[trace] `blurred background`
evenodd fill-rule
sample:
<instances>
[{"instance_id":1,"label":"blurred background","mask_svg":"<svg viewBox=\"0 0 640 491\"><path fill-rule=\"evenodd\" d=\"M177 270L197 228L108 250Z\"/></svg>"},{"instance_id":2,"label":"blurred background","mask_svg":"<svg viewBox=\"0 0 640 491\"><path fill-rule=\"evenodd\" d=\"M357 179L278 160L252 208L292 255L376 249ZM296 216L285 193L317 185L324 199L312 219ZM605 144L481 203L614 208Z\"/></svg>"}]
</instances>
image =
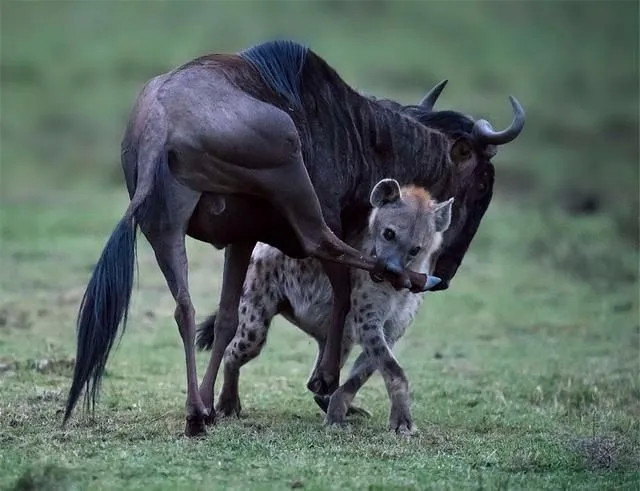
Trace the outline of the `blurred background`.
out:
<instances>
[{"instance_id":1,"label":"blurred background","mask_svg":"<svg viewBox=\"0 0 640 491\"><path fill-rule=\"evenodd\" d=\"M496 159L499 169L497 184L519 201L544 188L551 192L545 197L566 200L572 210L613 212L633 239L637 207L638 95L638 27L637 2L402 2L380 0L368 2L332 0L319 2L72 2L68 1L2 2L2 168L3 196L19 194L44 183L48 187L71 188L80 180L89 180L96 185L122 185L118 147L130 105L147 79L207 52L235 52L269 38L284 37L304 42L323 57L353 86L366 92L412 103L441 78L451 80L438 105L485 117L500 126L511 120L507 94L517 95L527 111L527 131Z\"/></svg>"},{"instance_id":2,"label":"blurred background","mask_svg":"<svg viewBox=\"0 0 640 491\"><path fill-rule=\"evenodd\" d=\"M65 398L75 351L74 321L84 288L109 234L129 204L120 165L120 141L133 100L148 79L205 53L236 52L267 39L290 38L307 44L339 72L351 86L372 95L415 104L437 81L450 80L437 106L488 119L495 127L504 127L512 120L508 94L519 99L528 114L524 132L493 159L497 175L493 201L449 291L429 296L429 303L396 351L410 375L416 403L416 418L455 435L444 439L459 448L459 460L425 460L428 453L451 455L438 437L415 446L416 469L425 474L423 484L439 473L447 479L473 479L472 469L525 472L521 487L573 487L565 482L527 480L566 465L564 442L598 432L631 439L638 450L638 1L1 1L1 59L0 60L0 426L12 433L2 442L16 446L0 460L0 477L17 478L30 462L51 454L52 461L74 461L76 454L64 453L52 428ZM181 342L173 321L174 304L145 239L139 240L140 284L135 288L130 327L121 346L108 363L102 413L106 428L124 428L113 446L157 438L146 450L160 461L139 466L122 451L94 452L96 435L81 424L67 453L85 444L89 483L95 466L101 476L115 475L119 480L147 468L150 475L141 478L139 488L164 477L155 470L166 465L163 452L176 452L174 463L184 463L181 447L172 445L183 426L184 372ZM243 407L293 449L276 461L270 449L260 454L257 465L280 476L280 461L314 467L323 480L338 446L331 438L312 436L313 445L298 445L297 436L319 429L319 416L303 385L316 348L307 337L290 328L276 328L260 361L243 368ZM199 320L216 308L223 257L208 245L188 241L192 296ZM368 468L356 453L349 477L359 484L407 486L419 473L402 462L385 474L385 461L371 460ZM376 436L386 417L386 394L380 381L373 381L362 397L375 414L369 429ZM189 462L204 470L220 442L244 440L244 429L232 425L214 430L210 450ZM387 459L389 440L380 440L380 449L367 455ZM473 456L494 449L489 463ZM307 462L298 460L299 448L310 454ZM200 374L207 356L198 356ZM228 478L243 479L242 469Z\"/></svg>"},{"instance_id":3,"label":"blurred background","mask_svg":"<svg viewBox=\"0 0 640 491\"><path fill-rule=\"evenodd\" d=\"M497 127L504 127L512 118L507 95L517 95L528 113L524 134L494 157L497 170L495 199L472 247L471 258L501 257L504 263L526 261L533 268L547 268L583 286L608 291L637 282L638 248L638 2L412 2L379 0L366 2L331 0L314 2L132 2L10 1L2 3L1 118L1 181L5 261L15 272L12 282L28 273L21 261L29 246L49 255L62 234L80 240L94 233L99 244L127 204L119 158L119 146L130 106L146 80L206 52L235 52L266 39L285 37L304 42L333 65L349 84L367 93L413 104L436 82L448 77L450 82L437 105L488 119ZM58 261L61 273L71 265Z\"/></svg>"},{"instance_id":4,"label":"blurred background","mask_svg":"<svg viewBox=\"0 0 640 491\"><path fill-rule=\"evenodd\" d=\"M304 42L324 58L354 87L369 94L414 104L433 85L446 77L450 81L437 105L488 119L498 128L512 120L507 95L514 94L528 111L525 132L493 158L497 170L495 198L462 267L508 285L516 263L531 271L568 281L575 288L577 304L587 301L580 292L623 293L625 309L635 312L638 256L638 2L465 2L353 1L329 0L313 2L134 2L10 1L2 3L1 116L1 165L3 269L12 273L3 277L5 295L22 303L25 293L48 295L52 276L62 276L79 289L94 264L104 240L127 204L119 156L120 139L133 101L147 79L205 53L236 52L267 39L282 37ZM473 287L474 276L461 272L458 289ZM216 289L219 277L208 272L206 281ZM217 269L219 256L206 265ZM201 295L210 297L209 285Z\"/></svg>"},{"instance_id":5,"label":"blurred background","mask_svg":"<svg viewBox=\"0 0 640 491\"><path fill-rule=\"evenodd\" d=\"M235 52L269 38L284 37L304 42L323 57L354 87L368 93L413 104L435 83L447 77L450 81L437 106L487 118L498 128L507 124L511 116L507 95L516 95L527 110L527 127L516 142L503 148L497 157L497 200L491 207L516 206L541 209L548 218L545 238L528 245L537 260L568 268L572 274L594 281L604 274L606 284L635 280L637 262L621 253L624 248L636 250L638 234L638 2L418 2L329 0L314 2L72 2L68 1L2 2L1 184L3 201L27 202L52 192L93 194L109 188L124 189L119 159L119 143L132 102L146 80L206 52ZM566 222L596 216L599 224L571 234Z\"/></svg>"}]
</instances>

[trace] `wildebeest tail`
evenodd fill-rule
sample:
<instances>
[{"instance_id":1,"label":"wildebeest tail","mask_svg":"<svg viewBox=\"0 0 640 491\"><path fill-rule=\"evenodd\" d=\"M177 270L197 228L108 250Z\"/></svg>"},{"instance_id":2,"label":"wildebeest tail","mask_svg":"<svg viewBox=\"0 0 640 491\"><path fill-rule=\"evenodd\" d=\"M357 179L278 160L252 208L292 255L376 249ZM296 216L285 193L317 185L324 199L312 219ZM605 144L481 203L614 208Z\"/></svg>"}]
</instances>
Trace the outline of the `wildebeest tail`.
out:
<instances>
[{"instance_id":1,"label":"wildebeest tail","mask_svg":"<svg viewBox=\"0 0 640 491\"><path fill-rule=\"evenodd\" d=\"M198 349L203 350L211 350L213 345L214 339L214 329L217 312L214 312L203 322L198 326L197 331L196 345Z\"/></svg>"},{"instance_id":2,"label":"wildebeest tail","mask_svg":"<svg viewBox=\"0 0 640 491\"><path fill-rule=\"evenodd\" d=\"M120 326L124 332L133 285L136 254L136 234L138 225L146 219L152 206L156 206L154 189L159 175L167 165L166 153L163 148L160 154L155 157L138 176L136 189L124 216L116 226L106 244L92 274L80 305L77 321L77 351L72 384L68 396L63 424L67 421L83 390L85 388L85 408L93 411L98 395L102 376L104 372L109 353L112 348Z\"/></svg>"}]
</instances>

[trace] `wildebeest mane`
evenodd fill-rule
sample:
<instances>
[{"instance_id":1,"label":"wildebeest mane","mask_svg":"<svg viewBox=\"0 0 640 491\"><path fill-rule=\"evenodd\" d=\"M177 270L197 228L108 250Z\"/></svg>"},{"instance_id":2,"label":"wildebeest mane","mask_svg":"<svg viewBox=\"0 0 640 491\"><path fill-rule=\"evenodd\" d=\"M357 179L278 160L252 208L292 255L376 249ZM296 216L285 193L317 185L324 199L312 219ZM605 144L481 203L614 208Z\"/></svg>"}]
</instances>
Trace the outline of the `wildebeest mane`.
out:
<instances>
[{"instance_id":1,"label":"wildebeest mane","mask_svg":"<svg viewBox=\"0 0 640 491\"><path fill-rule=\"evenodd\" d=\"M435 110L426 110L420 106L414 105L408 105L406 106L401 106L399 110L403 113L408 115L424 125L438 129L446 134L451 138L456 138L464 136L470 137L473 130L474 120L458 112L449 110L433 111Z\"/></svg>"},{"instance_id":2,"label":"wildebeest mane","mask_svg":"<svg viewBox=\"0 0 640 491\"><path fill-rule=\"evenodd\" d=\"M300 75L309 51L307 47L292 41L277 40L259 44L239 53L239 56L249 63L257 70L265 84L292 104L301 106L301 92Z\"/></svg>"},{"instance_id":3,"label":"wildebeest mane","mask_svg":"<svg viewBox=\"0 0 640 491\"><path fill-rule=\"evenodd\" d=\"M368 193L379 180L391 175L404 184L413 183L423 186L432 185L447 174L448 160L448 138L435 126L428 127L411 114L399 110L400 105L391 101L379 100L364 96L349 86L331 66L313 51L309 50L300 74L300 83L304 117L302 121L294 113L292 116L302 134L303 145L319 152L330 150L323 165L340 165L343 171L331 174L350 178L349 187L365 193L354 199L368 202ZM304 155L311 174L315 166L311 155ZM365 174L371 182L362 182Z\"/></svg>"},{"instance_id":4,"label":"wildebeest mane","mask_svg":"<svg viewBox=\"0 0 640 491\"><path fill-rule=\"evenodd\" d=\"M415 115L399 110L400 104L364 96L349 86L325 60L308 48L291 41L271 41L242 52L235 58L217 55L203 58L224 69L232 83L255 98L276 106L289 114L296 126L301 142L302 155L310 177L316 188L340 196L339 201L343 207L369 207L369 191L380 179L393 176L403 184L414 184L429 188L437 198L449 198L439 195L439 190L450 188L451 162L448 157L449 137L435 127L428 127L421 123ZM332 198L319 196L321 202L339 202Z\"/></svg>"},{"instance_id":5,"label":"wildebeest mane","mask_svg":"<svg viewBox=\"0 0 640 491\"><path fill-rule=\"evenodd\" d=\"M425 126L438 129L453 139L464 136L470 137L473 130L474 120L463 114L455 111L447 110L439 110L427 109L419 105L403 105L391 99L383 98L378 98L374 96L366 96L371 100L389 109L396 111L413 119Z\"/></svg>"}]
</instances>

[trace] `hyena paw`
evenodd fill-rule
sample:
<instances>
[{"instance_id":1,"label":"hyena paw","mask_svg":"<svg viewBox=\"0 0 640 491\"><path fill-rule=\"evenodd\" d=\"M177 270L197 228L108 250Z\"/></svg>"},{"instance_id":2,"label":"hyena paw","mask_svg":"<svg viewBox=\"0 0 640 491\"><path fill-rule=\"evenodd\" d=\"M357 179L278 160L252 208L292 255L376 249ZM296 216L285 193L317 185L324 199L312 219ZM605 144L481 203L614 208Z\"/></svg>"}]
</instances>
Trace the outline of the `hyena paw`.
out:
<instances>
[{"instance_id":1,"label":"hyena paw","mask_svg":"<svg viewBox=\"0 0 640 491\"><path fill-rule=\"evenodd\" d=\"M241 410L241 406L240 399L238 394L224 394L223 392L220 396L216 404L215 409L217 413L225 417L235 416L239 418Z\"/></svg>"},{"instance_id":2,"label":"hyena paw","mask_svg":"<svg viewBox=\"0 0 640 491\"><path fill-rule=\"evenodd\" d=\"M350 405L347 410L346 415L347 416L365 417L370 418L371 414L368 410L356 406ZM327 413L329 405L330 400L330 396L324 396L314 395L314 400L316 403L324 413Z\"/></svg>"},{"instance_id":3,"label":"hyena paw","mask_svg":"<svg viewBox=\"0 0 640 491\"><path fill-rule=\"evenodd\" d=\"M325 420L325 424L330 425L340 425L345 423L345 419L348 407L341 390L337 390L330 398Z\"/></svg>"}]
</instances>

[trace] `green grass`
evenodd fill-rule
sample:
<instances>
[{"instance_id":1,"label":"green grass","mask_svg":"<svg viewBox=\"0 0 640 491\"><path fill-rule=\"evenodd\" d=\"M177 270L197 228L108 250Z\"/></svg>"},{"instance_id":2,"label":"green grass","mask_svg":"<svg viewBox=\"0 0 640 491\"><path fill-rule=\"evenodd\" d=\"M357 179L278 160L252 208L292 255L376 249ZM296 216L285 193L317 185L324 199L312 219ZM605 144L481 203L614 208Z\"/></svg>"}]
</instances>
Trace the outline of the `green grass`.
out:
<instances>
[{"instance_id":1,"label":"green grass","mask_svg":"<svg viewBox=\"0 0 640 491\"><path fill-rule=\"evenodd\" d=\"M34 489L137 488L429 488L637 488L640 481L640 324L638 316L638 9L636 3L418 3L409 2L333 3L6 2L2 4L0 267L0 488ZM95 420L77 413L66 429L60 429L61 412L69 385L74 352L74 318L90 271L127 202L118 161L120 137L130 103L146 78L206 51L233 51L280 33L307 41L357 87L408 102L417 100L426 87L447 76L451 81L438 107L453 107L506 125L508 118L507 94L514 93L527 108L527 126L521 138L497 155L497 195L449 292L430 295L419 317L395 350L411 382L417 436L405 439L386 432L388 404L382 380L376 375L358 397L358 403L372 412L372 419L355 419L345 428L326 428L305 386L316 344L281 319L276 322L263 355L243 370L241 384L243 418L222 421L202 440L182 437L185 382L183 347L172 317L174 305L148 245L140 239L140 274L129 327L109 363ZM188 243L194 303L201 319L215 308L220 289L221 253L194 241ZM207 357L199 354L200 375Z\"/></svg>"}]
</instances>

